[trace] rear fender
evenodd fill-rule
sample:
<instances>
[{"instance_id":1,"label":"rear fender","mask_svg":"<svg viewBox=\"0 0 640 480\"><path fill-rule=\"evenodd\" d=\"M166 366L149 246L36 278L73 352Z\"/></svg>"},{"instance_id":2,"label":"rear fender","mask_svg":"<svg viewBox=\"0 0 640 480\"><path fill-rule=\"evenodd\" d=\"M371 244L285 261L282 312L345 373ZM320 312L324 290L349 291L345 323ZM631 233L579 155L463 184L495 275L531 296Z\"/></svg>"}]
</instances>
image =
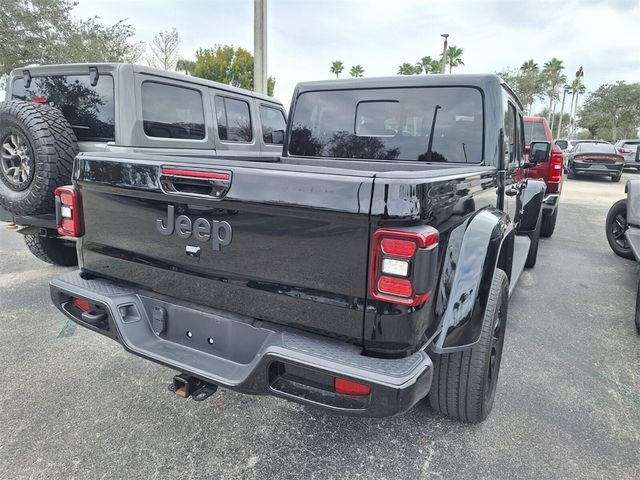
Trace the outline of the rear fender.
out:
<instances>
[{"instance_id":1,"label":"rear fender","mask_svg":"<svg viewBox=\"0 0 640 480\"><path fill-rule=\"evenodd\" d=\"M485 310L494 273L499 261L509 277L513 247L514 229L507 214L497 209L484 209L477 213L468 223L464 223L452 231L444 254L442 272L436 306L436 315L440 317L440 331L430 348L434 352L439 354L455 352L472 347L479 341Z\"/></svg>"},{"instance_id":2,"label":"rear fender","mask_svg":"<svg viewBox=\"0 0 640 480\"><path fill-rule=\"evenodd\" d=\"M517 216L516 220L518 225L518 233L529 233L535 231L538 221L540 210L542 208L546 187L544 182L538 180L528 179L518 198L517 203Z\"/></svg>"},{"instance_id":3,"label":"rear fender","mask_svg":"<svg viewBox=\"0 0 640 480\"><path fill-rule=\"evenodd\" d=\"M631 225L638 227L640 226L640 180L629 180L625 186L625 193L627 193L627 222Z\"/></svg>"}]
</instances>

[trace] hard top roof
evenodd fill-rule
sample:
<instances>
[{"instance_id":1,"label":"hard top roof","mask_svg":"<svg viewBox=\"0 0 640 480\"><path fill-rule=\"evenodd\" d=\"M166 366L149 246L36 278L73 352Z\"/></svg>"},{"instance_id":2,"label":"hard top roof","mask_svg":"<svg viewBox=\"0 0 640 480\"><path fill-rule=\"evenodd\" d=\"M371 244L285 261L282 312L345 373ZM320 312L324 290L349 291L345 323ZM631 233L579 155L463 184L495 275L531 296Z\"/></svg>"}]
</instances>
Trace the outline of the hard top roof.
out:
<instances>
[{"instance_id":1,"label":"hard top roof","mask_svg":"<svg viewBox=\"0 0 640 480\"><path fill-rule=\"evenodd\" d=\"M79 63L73 64L37 65L23 67L14 69L11 73L12 77L19 78L23 77L23 71L28 70L33 77L41 76L60 75L74 75L88 73L89 67L97 67L99 73L104 73L113 72L121 68L130 67L134 72L186 82L215 88L253 97L262 100L281 105L283 104L275 98L255 92L208 80L175 72L167 71L137 64L117 63Z\"/></svg>"}]
</instances>

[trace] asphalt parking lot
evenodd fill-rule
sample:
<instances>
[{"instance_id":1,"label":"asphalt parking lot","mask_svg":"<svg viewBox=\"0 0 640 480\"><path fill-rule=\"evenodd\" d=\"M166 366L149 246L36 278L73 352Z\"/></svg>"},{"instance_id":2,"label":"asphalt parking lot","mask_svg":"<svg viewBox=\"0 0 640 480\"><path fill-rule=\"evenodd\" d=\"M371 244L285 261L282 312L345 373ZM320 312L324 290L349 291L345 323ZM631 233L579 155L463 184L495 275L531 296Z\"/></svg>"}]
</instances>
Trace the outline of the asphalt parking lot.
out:
<instances>
[{"instance_id":1,"label":"asphalt parking lot","mask_svg":"<svg viewBox=\"0 0 640 480\"><path fill-rule=\"evenodd\" d=\"M504 356L494 412L485 423L470 426L439 416L422 403L403 416L385 419L359 419L339 417L270 397L253 397L222 390L204 403L182 400L166 390L173 371L126 354L116 343L69 323L50 303L48 280L66 269L45 265L30 255L19 235L0 224L0 405L0 478L246 478L410 478L638 478L640 474L640 337L634 332L633 315L638 272L634 263L615 256L607 245L603 225L608 208L624 195L624 180L639 175L626 173L620 184L598 179L566 181L557 228L553 238L542 240L536 268L525 273L511 301Z\"/></svg>"}]
</instances>

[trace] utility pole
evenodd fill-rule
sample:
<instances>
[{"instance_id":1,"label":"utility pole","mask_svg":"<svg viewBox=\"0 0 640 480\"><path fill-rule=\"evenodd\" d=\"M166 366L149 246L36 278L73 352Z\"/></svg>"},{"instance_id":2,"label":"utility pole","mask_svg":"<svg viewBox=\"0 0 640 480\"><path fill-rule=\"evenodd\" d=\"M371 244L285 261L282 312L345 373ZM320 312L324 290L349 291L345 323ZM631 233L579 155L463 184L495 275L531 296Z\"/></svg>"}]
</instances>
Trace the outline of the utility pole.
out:
<instances>
[{"instance_id":1,"label":"utility pole","mask_svg":"<svg viewBox=\"0 0 640 480\"><path fill-rule=\"evenodd\" d=\"M254 0L254 91L264 94L267 94L267 0Z\"/></svg>"},{"instance_id":2,"label":"utility pole","mask_svg":"<svg viewBox=\"0 0 640 480\"><path fill-rule=\"evenodd\" d=\"M444 74L446 73L446 66L447 62L446 61L447 57L448 41L449 34L445 33L440 36L444 38L444 44L442 58L442 62L441 73Z\"/></svg>"},{"instance_id":3,"label":"utility pole","mask_svg":"<svg viewBox=\"0 0 640 480\"><path fill-rule=\"evenodd\" d=\"M561 105L560 115L556 137L557 138L555 139L560 138L562 125L564 109L566 96L571 87L570 85L564 85L563 90L563 95Z\"/></svg>"}]
</instances>

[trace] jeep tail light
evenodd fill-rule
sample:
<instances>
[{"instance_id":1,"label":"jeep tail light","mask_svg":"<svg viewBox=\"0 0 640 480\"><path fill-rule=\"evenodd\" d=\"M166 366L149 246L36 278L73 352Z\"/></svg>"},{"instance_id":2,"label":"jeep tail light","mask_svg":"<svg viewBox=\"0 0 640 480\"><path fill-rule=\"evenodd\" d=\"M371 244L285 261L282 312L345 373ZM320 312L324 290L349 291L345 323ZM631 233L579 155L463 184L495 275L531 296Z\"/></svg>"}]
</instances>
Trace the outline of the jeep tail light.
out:
<instances>
[{"instance_id":1,"label":"jeep tail light","mask_svg":"<svg viewBox=\"0 0 640 480\"><path fill-rule=\"evenodd\" d=\"M36 103L44 104L47 102L47 98L43 97L34 97L33 96L32 101Z\"/></svg>"},{"instance_id":2,"label":"jeep tail light","mask_svg":"<svg viewBox=\"0 0 640 480\"><path fill-rule=\"evenodd\" d=\"M437 230L429 226L420 226L397 230L382 228L374 232L370 262L369 283L369 293L372 298L398 304L413 306L424 304L430 297L435 284L437 261L437 248L439 237Z\"/></svg>"},{"instance_id":3,"label":"jeep tail light","mask_svg":"<svg viewBox=\"0 0 640 480\"><path fill-rule=\"evenodd\" d=\"M76 237L82 236L81 217L81 209L78 192L73 186L62 186L55 189L55 203L57 227L57 233L63 236Z\"/></svg>"},{"instance_id":4,"label":"jeep tail light","mask_svg":"<svg viewBox=\"0 0 640 480\"><path fill-rule=\"evenodd\" d=\"M552 151L551 156L549 178L549 182L560 182L562 177L563 159L563 153L558 151Z\"/></svg>"}]
</instances>

